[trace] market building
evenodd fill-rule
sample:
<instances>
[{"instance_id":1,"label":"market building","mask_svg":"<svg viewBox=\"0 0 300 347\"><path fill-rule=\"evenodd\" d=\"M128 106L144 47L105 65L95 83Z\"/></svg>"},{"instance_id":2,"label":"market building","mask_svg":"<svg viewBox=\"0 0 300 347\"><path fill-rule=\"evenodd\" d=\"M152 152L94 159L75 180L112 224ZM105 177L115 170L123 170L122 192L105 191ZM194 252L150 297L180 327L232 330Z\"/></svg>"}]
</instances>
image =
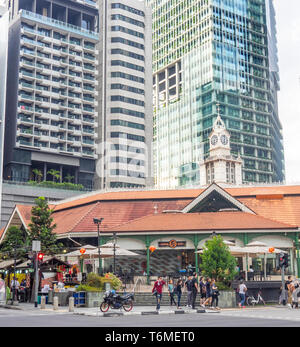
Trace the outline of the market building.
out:
<instances>
[{"instance_id":1,"label":"market building","mask_svg":"<svg viewBox=\"0 0 300 347\"><path fill-rule=\"evenodd\" d=\"M299 247L300 205L300 186L257 186L225 187L214 183L205 188L191 190L96 192L52 204L54 221L57 225L55 231L59 240L69 247L76 247L75 241L83 245L88 244L98 246L97 227L94 223L94 218L104 218L100 228L100 244L108 243L115 232L118 238L116 243L121 247L139 253L140 257L117 257L117 268L121 268L123 272L131 272L141 275L145 273L154 275L175 273L191 264L198 270L200 258L197 252L212 235L217 234L239 246L244 246L253 241L261 241L271 247L279 248L288 252L290 257L289 273L299 276L300 268ZM17 204L5 229L1 230L0 243L4 239L6 231L12 224L26 229L30 221L31 207ZM275 255L267 255L267 271L269 275L278 275L275 264ZM264 268L260 257L253 259L252 265L258 270ZM240 267L246 269L242 259L238 259ZM104 260L104 269L108 267L110 260ZM151 246L157 249L151 254ZM97 271L97 259L95 266Z\"/></svg>"}]
</instances>

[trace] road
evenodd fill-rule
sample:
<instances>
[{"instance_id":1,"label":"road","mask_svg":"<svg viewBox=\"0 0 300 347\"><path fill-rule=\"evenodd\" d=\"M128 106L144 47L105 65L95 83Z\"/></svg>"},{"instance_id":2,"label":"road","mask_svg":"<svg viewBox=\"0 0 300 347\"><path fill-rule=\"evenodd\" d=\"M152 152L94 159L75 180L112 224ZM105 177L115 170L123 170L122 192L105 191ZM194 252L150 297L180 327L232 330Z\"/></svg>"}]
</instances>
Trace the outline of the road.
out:
<instances>
[{"instance_id":1,"label":"road","mask_svg":"<svg viewBox=\"0 0 300 347\"><path fill-rule=\"evenodd\" d=\"M225 310L220 313L210 313L175 315L163 314L165 315L109 317L97 317L60 313L48 313L39 311L35 312L33 311L29 312L4 309L0 309L0 327L138 327L170 327L177 328L200 327L300 327L300 310L293 310L286 308L265 308L261 309Z\"/></svg>"}]
</instances>

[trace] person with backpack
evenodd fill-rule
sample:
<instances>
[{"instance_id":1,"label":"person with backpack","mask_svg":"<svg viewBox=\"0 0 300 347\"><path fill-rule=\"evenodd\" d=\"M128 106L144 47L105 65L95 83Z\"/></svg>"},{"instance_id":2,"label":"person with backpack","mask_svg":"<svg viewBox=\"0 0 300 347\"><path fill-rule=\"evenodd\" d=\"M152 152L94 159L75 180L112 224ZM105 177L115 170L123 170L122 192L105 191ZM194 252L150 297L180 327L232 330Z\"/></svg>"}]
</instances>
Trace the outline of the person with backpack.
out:
<instances>
[{"instance_id":1,"label":"person with backpack","mask_svg":"<svg viewBox=\"0 0 300 347\"><path fill-rule=\"evenodd\" d=\"M211 280L212 279L208 278L206 280L205 286L206 294L206 298L203 304L202 305L203 309L204 308L206 307L204 306L208 304L210 306L212 299L211 284Z\"/></svg>"},{"instance_id":2,"label":"person with backpack","mask_svg":"<svg viewBox=\"0 0 300 347\"><path fill-rule=\"evenodd\" d=\"M180 306L182 293L183 282L180 278L177 282L175 289L175 293L177 296L177 308L180 309L181 309L181 304Z\"/></svg>"},{"instance_id":3,"label":"person with backpack","mask_svg":"<svg viewBox=\"0 0 300 347\"><path fill-rule=\"evenodd\" d=\"M195 273L193 274L192 283L192 309L195 309L195 305L197 293L198 293L198 286L197 273Z\"/></svg>"},{"instance_id":4,"label":"person with backpack","mask_svg":"<svg viewBox=\"0 0 300 347\"><path fill-rule=\"evenodd\" d=\"M192 280L193 279L191 275L189 277L188 275L188 280L186 281L185 286L187 290L187 306L188 308L192 308L193 291L193 288L194 284Z\"/></svg>"},{"instance_id":5,"label":"person with backpack","mask_svg":"<svg viewBox=\"0 0 300 347\"><path fill-rule=\"evenodd\" d=\"M219 293L218 287L217 287L215 279L212 279L211 289L212 291L212 297L211 306L212 308L215 302L215 309L219 310L218 303L219 299L218 298L220 294Z\"/></svg>"},{"instance_id":6,"label":"person with backpack","mask_svg":"<svg viewBox=\"0 0 300 347\"><path fill-rule=\"evenodd\" d=\"M156 309L157 313L160 309L160 305L162 298L162 294L163 286L167 283L161 278L163 277L159 276L158 280L155 282L152 291L153 295L157 296L156 297L156 303L157 301Z\"/></svg>"},{"instance_id":7,"label":"person with backpack","mask_svg":"<svg viewBox=\"0 0 300 347\"><path fill-rule=\"evenodd\" d=\"M300 291L300 286L298 281L296 281L293 283L292 300L292 305L291 307L296 309L297 308L298 310L298 295Z\"/></svg>"},{"instance_id":8,"label":"person with backpack","mask_svg":"<svg viewBox=\"0 0 300 347\"><path fill-rule=\"evenodd\" d=\"M241 301L240 300L239 307L241 308L245 308L245 304L247 288L246 285L245 285L243 280L241 280L238 289L239 296Z\"/></svg>"},{"instance_id":9,"label":"person with backpack","mask_svg":"<svg viewBox=\"0 0 300 347\"><path fill-rule=\"evenodd\" d=\"M173 284L173 280L171 278L169 282L168 288L170 299L170 306L172 306L173 302L175 306L177 306L176 302L174 298L174 291L175 289Z\"/></svg>"},{"instance_id":10,"label":"person with backpack","mask_svg":"<svg viewBox=\"0 0 300 347\"><path fill-rule=\"evenodd\" d=\"M201 307L204 302L205 302L206 298L206 291L205 280L203 276L202 277L201 275L199 284L200 290L200 305Z\"/></svg>"}]
</instances>

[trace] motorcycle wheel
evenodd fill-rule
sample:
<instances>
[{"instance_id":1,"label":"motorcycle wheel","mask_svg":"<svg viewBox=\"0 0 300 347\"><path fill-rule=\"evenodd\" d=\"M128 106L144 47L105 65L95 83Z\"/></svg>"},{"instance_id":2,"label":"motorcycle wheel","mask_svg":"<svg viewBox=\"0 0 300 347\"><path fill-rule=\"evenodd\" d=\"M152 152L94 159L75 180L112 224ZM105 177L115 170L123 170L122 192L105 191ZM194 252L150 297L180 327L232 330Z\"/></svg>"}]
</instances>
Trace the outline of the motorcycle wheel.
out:
<instances>
[{"instance_id":1,"label":"motorcycle wheel","mask_svg":"<svg viewBox=\"0 0 300 347\"><path fill-rule=\"evenodd\" d=\"M130 312L133 308L133 302L131 301L126 302L128 303L123 304L123 308L126 312Z\"/></svg>"},{"instance_id":2,"label":"motorcycle wheel","mask_svg":"<svg viewBox=\"0 0 300 347\"><path fill-rule=\"evenodd\" d=\"M101 312L105 312L104 313L108 311L110 307L110 305L108 303L104 302L102 302L100 306L100 308Z\"/></svg>"}]
</instances>

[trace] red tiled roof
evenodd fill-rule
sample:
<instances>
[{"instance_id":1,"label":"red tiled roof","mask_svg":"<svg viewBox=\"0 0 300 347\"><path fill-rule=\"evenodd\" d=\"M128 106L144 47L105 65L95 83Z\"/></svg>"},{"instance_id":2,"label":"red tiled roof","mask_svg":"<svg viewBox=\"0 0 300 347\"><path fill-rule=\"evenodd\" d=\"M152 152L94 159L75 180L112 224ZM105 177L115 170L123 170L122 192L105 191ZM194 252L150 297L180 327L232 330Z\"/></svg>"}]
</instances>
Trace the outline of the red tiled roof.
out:
<instances>
[{"instance_id":1,"label":"red tiled roof","mask_svg":"<svg viewBox=\"0 0 300 347\"><path fill-rule=\"evenodd\" d=\"M239 212L221 212L199 213L168 213L151 215L127 223L107 231L114 232L149 232L186 231L237 230L264 230L269 229L288 230L298 228L295 226L283 223L282 223L249 213L237 211Z\"/></svg>"},{"instance_id":2,"label":"red tiled roof","mask_svg":"<svg viewBox=\"0 0 300 347\"><path fill-rule=\"evenodd\" d=\"M166 210L181 210L202 193L206 189L190 189L188 190L173 190L161 191L157 190L149 191L136 191L104 193L98 193L82 198L78 198L71 201L58 203L50 207L54 209L53 217L57 227L55 231L58 234L82 232L97 232L97 227L93 222L93 218L104 218L103 222L101 226L101 231L110 230L129 222L147 216L153 216L156 211L159 214ZM226 191L252 210L258 215L277 222L300 226L300 186L274 186L272 187L255 187L225 188ZM27 226L30 222L31 210L32 206L26 205L17 205L18 210L21 215L24 222ZM226 211L226 219L230 216ZM183 215L179 214L179 220Z\"/></svg>"},{"instance_id":3,"label":"red tiled roof","mask_svg":"<svg viewBox=\"0 0 300 347\"><path fill-rule=\"evenodd\" d=\"M287 196L277 199L269 199L245 198L239 198L239 200L259 215L281 222L299 226L300 228L300 196Z\"/></svg>"},{"instance_id":4,"label":"red tiled roof","mask_svg":"<svg viewBox=\"0 0 300 347\"><path fill-rule=\"evenodd\" d=\"M206 189L202 188L203 189L192 189L170 190L160 190L138 191L101 192L91 194L83 198L79 197L64 202L59 202L54 206L54 210L56 211L77 206L91 203L99 201L146 200L154 200L179 199L181 200L186 199L191 201L202 193ZM246 187L232 188L224 188L228 193L237 198L240 197L251 196L253 197L267 195L300 195L300 186L281 186L259 187L252 187L244 186Z\"/></svg>"},{"instance_id":5,"label":"red tiled roof","mask_svg":"<svg viewBox=\"0 0 300 347\"><path fill-rule=\"evenodd\" d=\"M26 225L27 228L30 223L31 223L31 212L32 206L30 205L16 205L17 208L19 212L22 217L23 220Z\"/></svg>"},{"instance_id":6,"label":"red tiled roof","mask_svg":"<svg viewBox=\"0 0 300 347\"><path fill-rule=\"evenodd\" d=\"M132 220L149 215L154 213L156 203L151 201L144 202L140 201L133 201L131 202L127 201L121 202L106 201L104 202L99 202L92 204L81 206L75 208L58 211L54 211L53 216L54 222L58 225L54 232L60 234L70 232L97 232L97 226L93 223L93 219L102 217L104 219L101 225L101 231L112 228ZM186 205L186 201L180 201L170 202L166 201L158 204L157 212L163 212L164 210L173 209L181 210Z\"/></svg>"}]
</instances>

